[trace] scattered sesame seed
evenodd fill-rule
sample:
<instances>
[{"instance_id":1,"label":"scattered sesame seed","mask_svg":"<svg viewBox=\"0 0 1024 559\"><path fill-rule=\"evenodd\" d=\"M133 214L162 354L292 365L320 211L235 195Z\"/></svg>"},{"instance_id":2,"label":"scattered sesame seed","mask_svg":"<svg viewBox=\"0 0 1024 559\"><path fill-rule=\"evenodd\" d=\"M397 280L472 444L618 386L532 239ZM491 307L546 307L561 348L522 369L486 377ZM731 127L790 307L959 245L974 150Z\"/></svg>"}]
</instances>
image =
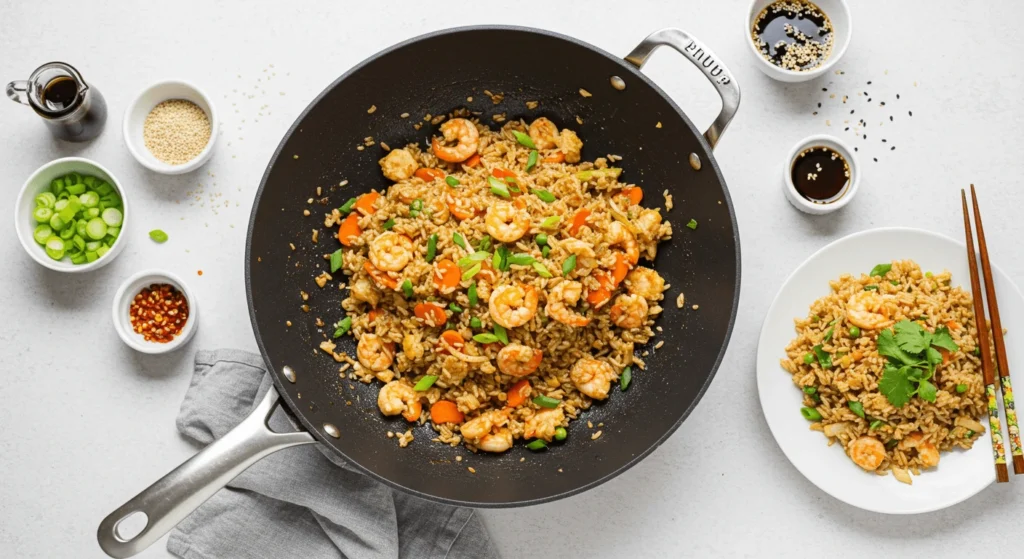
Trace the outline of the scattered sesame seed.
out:
<instances>
[{"instance_id":1,"label":"scattered sesame seed","mask_svg":"<svg viewBox=\"0 0 1024 559\"><path fill-rule=\"evenodd\" d=\"M819 102L818 104L817 102L817 107L820 108L821 108L822 104Z\"/></svg>"},{"instance_id":2,"label":"scattered sesame seed","mask_svg":"<svg viewBox=\"0 0 1024 559\"><path fill-rule=\"evenodd\" d=\"M826 92L829 90L826 88L822 88L823 93L824 92Z\"/></svg>"},{"instance_id":3,"label":"scattered sesame seed","mask_svg":"<svg viewBox=\"0 0 1024 559\"><path fill-rule=\"evenodd\" d=\"M877 156L876 158L873 158L874 162L878 162Z\"/></svg>"},{"instance_id":4,"label":"scattered sesame seed","mask_svg":"<svg viewBox=\"0 0 1024 559\"><path fill-rule=\"evenodd\" d=\"M889 118L889 119L891 122L895 119L892 118L894 117L890 115Z\"/></svg>"},{"instance_id":5,"label":"scattered sesame seed","mask_svg":"<svg viewBox=\"0 0 1024 559\"><path fill-rule=\"evenodd\" d=\"M872 83L872 81L867 81L867 85L871 85Z\"/></svg>"},{"instance_id":6,"label":"scattered sesame seed","mask_svg":"<svg viewBox=\"0 0 1024 559\"><path fill-rule=\"evenodd\" d=\"M912 111L908 111L908 115L912 117L913 115L912 116Z\"/></svg>"},{"instance_id":7,"label":"scattered sesame seed","mask_svg":"<svg viewBox=\"0 0 1024 559\"><path fill-rule=\"evenodd\" d=\"M473 467L469 467L467 468L469 472L475 474L476 472L476 471Z\"/></svg>"},{"instance_id":8,"label":"scattered sesame seed","mask_svg":"<svg viewBox=\"0 0 1024 559\"><path fill-rule=\"evenodd\" d=\"M368 114L373 114L377 109L376 105L371 105L371 106L367 111Z\"/></svg>"},{"instance_id":9,"label":"scattered sesame seed","mask_svg":"<svg viewBox=\"0 0 1024 559\"><path fill-rule=\"evenodd\" d=\"M896 99L898 100L900 99L900 95L898 94L896 94Z\"/></svg>"},{"instance_id":10,"label":"scattered sesame seed","mask_svg":"<svg viewBox=\"0 0 1024 559\"><path fill-rule=\"evenodd\" d=\"M695 311L699 309L699 305L695 304L690 307Z\"/></svg>"},{"instance_id":11,"label":"scattered sesame seed","mask_svg":"<svg viewBox=\"0 0 1024 559\"><path fill-rule=\"evenodd\" d=\"M294 156L293 154L293 159L297 160L298 158L299 160L299 155L295 154Z\"/></svg>"},{"instance_id":12,"label":"scattered sesame seed","mask_svg":"<svg viewBox=\"0 0 1024 559\"><path fill-rule=\"evenodd\" d=\"M588 91L586 89L580 88L579 93L582 97L587 98L592 97L592 94Z\"/></svg>"},{"instance_id":13,"label":"scattered sesame seed","mask_svg":"<svg viewBox=\"0 0 1024 559\"><path fill-rule=\"evenodd\" d=\"M896 148L897 147L893 146L889 149L892 151L896 149Z\"/></svg>"},{"instance_id":14,"label":"scattered sesame seed","mask_svg":"<svg viewBox=\"0 0 1024 559\"><path fill-rule=\"evenodd\" d=\"M464 458L460 455L457 455L455 459L456 459L457 462L461 462L463 459Z\"/></svg>"}]
</instances>

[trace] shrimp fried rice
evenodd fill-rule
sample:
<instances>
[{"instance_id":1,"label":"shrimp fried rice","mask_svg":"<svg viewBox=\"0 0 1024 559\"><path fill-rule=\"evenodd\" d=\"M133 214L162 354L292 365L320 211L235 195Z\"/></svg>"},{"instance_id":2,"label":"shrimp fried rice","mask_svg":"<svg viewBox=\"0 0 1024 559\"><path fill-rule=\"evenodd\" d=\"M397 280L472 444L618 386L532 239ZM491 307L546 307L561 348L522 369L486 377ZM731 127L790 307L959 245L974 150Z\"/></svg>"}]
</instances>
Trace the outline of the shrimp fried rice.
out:
<instances>
[{"instance_id":1,"label":"shrimp fried rice","mask_svg":"<svg viewBox=\"0 0 1024 559\"><path fill-rule=\"evenodd\" d=\"M658 243L670 238L673 230L658 210L643 208L641 188L624 182L614 156L581 162L582 142L576 134L542 117L530 123L511 121L495 131L456 112L448 118L428 148L415 144L392 150L379 162L384 175L394 183L385 192L365 194L327 216L325 225L337 226L349 296L341 303L347 315L335 335L351 334L358 340L356 360L336 350L330 338L320 348L342 363L343 374L367 382L382 382L377 404L384 416L401 416L411 424L430 423L437 434L433 440L452 445L466 443L473 451L506 452L517 439L532 439L535 446L566 438L565 426L596 400L608 399L624 371L645 365L634 350L654 336L653 326L667 285L654 269L640 264L656 259ZM413 439L409 431L398 439L403 447Z\"/></svg>"}]
</instances>

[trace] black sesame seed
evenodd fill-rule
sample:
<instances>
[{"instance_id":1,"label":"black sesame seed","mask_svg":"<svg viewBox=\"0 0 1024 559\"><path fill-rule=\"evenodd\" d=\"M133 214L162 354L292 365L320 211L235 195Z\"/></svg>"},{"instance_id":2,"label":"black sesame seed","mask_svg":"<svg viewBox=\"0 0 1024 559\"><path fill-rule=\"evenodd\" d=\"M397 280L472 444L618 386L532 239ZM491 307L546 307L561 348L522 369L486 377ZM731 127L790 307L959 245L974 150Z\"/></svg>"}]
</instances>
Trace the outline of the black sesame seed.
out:
<instances>
[{"instance_id":1,"label":"black sesame seed","mask_svg":"<svg viewBox=\"0 0 1024 559\"><path fill-rule=\"evenodd\" d=\"M863 139L867 140L866 139L867 137L865 133L863 136Z\"/></svg>"},{"instance_id":2,"label":"black sesame seed","mask_svg":"<svg viewBox=\"0 0 1024 559\"><path fill-rule=\"evenodd\" d=\"M815 111L811 114L816 115L819 113L816 111Z\"/></svg>"},{"instance_id":3,"label":"black sesame seed","mask_svg":"<svg viewBox=\"0 0 1024 559\"><path fill-rule=\"evenodd\" d=\"M868 98L867 102L871 102L873 100L870 98Z\"/></svg>"},{"instance_id":4,"label":"black sesame seed","mask_svg":"<svg viewBox=\"0 0 1024 559\"><path fill-rule=\"evenodd\" d=\"M871 85L872 83L871 81L867 81L867 85Z\"/></svg>"},{"instance_id":5,"label":"black sesame seed","mask_svg":"<svg viewBox=\"0 0 1024 559\"><path fill-rule=\"evenodd\" d=\"M890 115L890 117L889 118L891 122L895 119L892 118L894 117Z\"/></svg>"},{"instance_id":6,"label":"black sesame seed","mask_svg":"<svg viewBox=\"0 0 1024 559\"><path fill-rule=\"evenodd\" d=\"M827 92L828 91L827 88L822 88L822 90L823 92Z\"/></svg>"},{"instance_id":7,"label":"black sesame seed","mask_svg":"<svg viewBox=\"0 0 1024 559\"><path fill-rule=\"evenodd\" d=\"M908 115L912 117L912 111L908 111Z\"/></svg>"},{"instance_id":8,"label":"black sesame seed","mask_svg":"<svg viewBox=\"0 0 1024 559\"><path fill-rule=\"evenodd\" d=\"M847 127L843 130L845 131L849 131L849 129L851 128Z\"/></svg>"},{"instance_id":9,"label":"black sesame seed","mask_svg":"<svg viewBox=\"0 0 1024 559\"><path fill-rule=\"evenodd\" d=\"M874 162L877 162L878 160L877 158L873 158Z\"/></svg>"},{"instance_id":10,"label":"black sesame seed","mask_svg":"<svg viewBox=\"0 0 1024 559\"><path fill-rule=\"evenodd\" d=\"M887 140L883 138L881 141L884 143L888 142L887 141Z\"/></svg>"},{"instance_id":11,"label":"black sesame seed","mask_svg":"<svg viewBox=\"0 0 1024 559\"><path fill-rule=\"evenodd\" d=\"M859 151L859 148L857 147L853 148L855 149L855 152Z\"/></svg>"},{"instance_id":12,"label":"black sesame seed","mask_svg":"<svg viewBox=\"0 0 1024 559\"><path fill-rule=\"evenodd\" d=\"M898 100L900 99L900 95L898 94L896 94L896 99Z\"/></svg>"},{"instance_id":13,"label":"black sesame seed","mask_svg":"<svg viewBox=\"0 0 1024 559\"><path fill-rule=\"evenodd\" d=\"M884 101L880 103L880 106L884 106L887 104Z\"/></svg>"},{"instance_id":14,"label":"black sesame seed","mask_svg":"<svg viewBox=\"0 0 1024 559\"><path fill-rule=\"evenodd\" d=\"M850 113L850 114L854 114L855 110L851 110Z\"/></svg>"},{"instance_id":15,"label":"black sesame seed","mask_svg":"<svg viewBox=\"0 0 1024 559\"><path fill-rule=\"evenodd\" d=\"M891 151L895 150L896 148L897 147L893 146L891 147Z\"/></svg>"},{"instance_id":16,"label":"black sesame seed","mask_svg":"<svg viewBox=\"0 0 1024 559\"><path fill-rule=\"evenodd\" d=\"M818 104L817 102L817 107L820 108L821 108L822 104L819 102Z\"/></svg>"}]
</instances>

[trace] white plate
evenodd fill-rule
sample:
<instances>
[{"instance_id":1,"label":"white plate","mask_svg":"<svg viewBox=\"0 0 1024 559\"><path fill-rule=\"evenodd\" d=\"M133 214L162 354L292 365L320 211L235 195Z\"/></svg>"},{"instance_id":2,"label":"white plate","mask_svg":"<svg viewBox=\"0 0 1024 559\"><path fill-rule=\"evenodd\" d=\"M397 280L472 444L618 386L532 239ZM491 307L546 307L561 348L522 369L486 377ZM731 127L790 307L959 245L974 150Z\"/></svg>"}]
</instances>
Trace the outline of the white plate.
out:
<instances>
[{"instance_id":1,"label":"white plate","mask_svg":"<svg viewBox=\"0 0 1024 559\"><path fill-rule=\"evenodd\" d=\"M757 384L763 412L774 437L789 460L810 481L835 498L862 509L889 514L913 514L929 512L949 507L973 496L993 482L995 477L989 433L978 438L971 450L943 453L938 467L913 477L913 486L900 483L892 475L880 476L865 472L853 463L838 444L830 446L822 433L810 430L808 423L800 414L802 395L792 383L790 374L780 367L779 360L786 357L785 348L795 335L793 319L805 315L815 300L829 293L829 281L845 273L856 274L869 272L876 264L912 258L926 271L950 270L953 283L971 291L965 244L938 234L910 228L884 228L854 234L827 245L802 263L785 282L768 311L758 343L757 366ZM1011 340L1014 332L1024 329L1024 296L1001 269L992 266L1002 320ZM1006 346L1012 370L1024 361L1024 347L1011 341Z\"/></svg>"}]
</instances>

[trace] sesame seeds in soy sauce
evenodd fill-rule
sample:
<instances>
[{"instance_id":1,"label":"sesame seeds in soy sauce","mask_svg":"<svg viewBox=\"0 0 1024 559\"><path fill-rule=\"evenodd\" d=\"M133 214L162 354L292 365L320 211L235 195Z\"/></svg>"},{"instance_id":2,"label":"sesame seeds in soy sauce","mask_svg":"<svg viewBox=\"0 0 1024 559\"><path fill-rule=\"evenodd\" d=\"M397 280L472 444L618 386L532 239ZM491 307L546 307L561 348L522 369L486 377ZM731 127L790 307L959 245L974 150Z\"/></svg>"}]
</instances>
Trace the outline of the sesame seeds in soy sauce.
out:
<instances>
[{"instance_id":1,"label":"sesame seeds in soy sauce","mask_svg":"<svg viewBox=\"0 0 1024 559\"><path fill-rule=\"evenodd\" d=\"M791 176L793 184L799 194L806 199L814 203L825 204L834 202L843 197L848 190L851 183L851 170L848 162L840 153L826 146L814 146L803 151L793 160L791 168Z\"/></svg>"},{"instance_id":2,"label":"sesame seeds in soy sauce","mask_svg":"<svg viewBox=\"0 0 1024 559\"><path fill-rule=\"evenodd\" d=\"M832 52L834 36L831 20L818 6L806 0L778 0L768 5L755 19L751 32L754 43L764 58L782 69L794 71L808 71L818 67L828 59Z\"/></svg>"}]
</instances>

